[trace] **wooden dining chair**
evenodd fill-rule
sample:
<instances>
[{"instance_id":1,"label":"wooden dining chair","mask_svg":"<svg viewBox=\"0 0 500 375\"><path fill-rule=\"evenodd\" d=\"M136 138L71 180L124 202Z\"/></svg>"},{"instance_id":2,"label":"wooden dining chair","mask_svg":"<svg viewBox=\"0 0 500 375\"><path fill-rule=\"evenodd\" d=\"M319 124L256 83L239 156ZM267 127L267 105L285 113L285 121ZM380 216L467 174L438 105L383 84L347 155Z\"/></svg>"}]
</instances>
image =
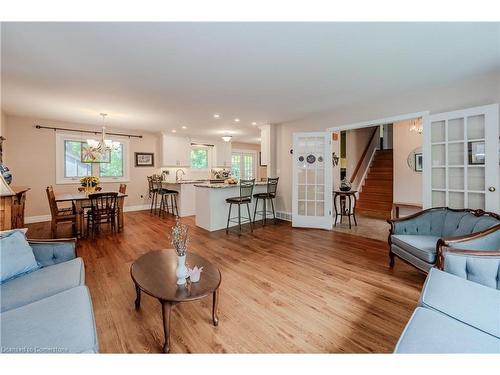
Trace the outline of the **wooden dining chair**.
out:
<instances>
[{"instance_id":1,"label":"wooden dining chair","mask_svg":"<svg viewBox=\"0 0 500 375\"><path fill-rule=\"evenodd\" d=\"M126 194L127 185L125 184L120 184L119 189L119 193L124 194Z\"/></svg>"},{"instance_id":2,"label":"wooden dining chair","mask_svg":"<svg viewBox=\"0 0 500 375\"><path fill-rule=\"evenodd\" d=\"M117 218L118 228L120 231L123 227L122 219L121 221L120 219L121 215L120 215L124 208L124 198L119 198L117 201ZM126 194L127 185L125 184L120 184L119 189L119 193L122 194Z\"/></svg>"},{"instance_id":3,"label":"wooden dining chair","mask_svg":"<svg viewBox=\"0 0 500 375\"><path fill-rule=\"evenodd\" d=\"M118 192L105 192L103 193L99 193L89 194L90 205L91 207L87 214L87 233L92 233L92 239L95 235L100 230L101 224L109 224L113 233L116 231L117 203Z\"/></svg>"},{"instance_id":4,"label":"wooden dining chair","mask_svg":"<svg viewBox=\"0 0 500 375\"><path fill-rule=\"evenodd\" d=\"M48 186L46 189L49 205L51 213L51 230L52 238L57 238L57 227L59 223L71 223L72 225L73 235L76 235L76 214L74 205L68 208L59 208L56 201L54 191L52 186Z\"/></svg>"}]
</instances>

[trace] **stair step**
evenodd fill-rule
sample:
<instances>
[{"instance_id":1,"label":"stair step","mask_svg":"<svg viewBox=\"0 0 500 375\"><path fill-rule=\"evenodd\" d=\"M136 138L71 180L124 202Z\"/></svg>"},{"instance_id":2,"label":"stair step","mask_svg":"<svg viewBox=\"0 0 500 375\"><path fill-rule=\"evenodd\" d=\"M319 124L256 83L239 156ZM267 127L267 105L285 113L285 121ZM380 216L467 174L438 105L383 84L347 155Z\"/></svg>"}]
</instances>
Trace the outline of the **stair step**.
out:
<instances>
[{"instance_id":1,"label":"stair step","mask_svg":"<svg viewBox=\"0 0 500 375\"><path fill-rule=\"evenodd\" d=\"M356 207L359 208L374 209L378 209L386 211L389 210L389 212L392 208L392 202L373 201L365 200L360 200L359 202L358 200Z\"/></svg>"},{"instance_id":2,"label":"stair step","mask_svg":"<svg viewBox=\"0 0 500 375\"><path fill-rule=\"evenodd\" d=\"M384 202L390 202L392 205L393 197L392 192L375 192L371 191L367 192L364 190L360 193L364 193L359 200L364 199L373 201Z\"/></svg>"},{"instance_id":3,"label":"stair step","mask_svg":"<svg viewBox=\"0 0 500 375\"><path fill-rule=\"evenodd\" d=\"M375 218L383 219L385 220L390 219L391 215L391 212L389 211L372 210L368 209L363 209L359 208L361 209L356 209L356 213L365 216Z\"/></svg>"}]
</instances>

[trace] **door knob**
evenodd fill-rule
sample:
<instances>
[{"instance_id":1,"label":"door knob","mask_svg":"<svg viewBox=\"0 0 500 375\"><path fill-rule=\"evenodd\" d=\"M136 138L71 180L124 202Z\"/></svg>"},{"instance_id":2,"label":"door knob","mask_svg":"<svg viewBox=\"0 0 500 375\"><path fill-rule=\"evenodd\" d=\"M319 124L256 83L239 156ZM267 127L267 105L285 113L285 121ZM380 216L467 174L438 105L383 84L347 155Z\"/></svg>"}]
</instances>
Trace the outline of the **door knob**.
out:
<instances>
[{"instance_id":1,"label":"door knob","mask_svg":"<svg viewBox=\"0 0 500 375\"><path fill-rule=\"evenodd\" d=\"M491 192L497 191L495 190L497 189L493 186L491 186L487 189Z\"/></svg>"}]
</instances>

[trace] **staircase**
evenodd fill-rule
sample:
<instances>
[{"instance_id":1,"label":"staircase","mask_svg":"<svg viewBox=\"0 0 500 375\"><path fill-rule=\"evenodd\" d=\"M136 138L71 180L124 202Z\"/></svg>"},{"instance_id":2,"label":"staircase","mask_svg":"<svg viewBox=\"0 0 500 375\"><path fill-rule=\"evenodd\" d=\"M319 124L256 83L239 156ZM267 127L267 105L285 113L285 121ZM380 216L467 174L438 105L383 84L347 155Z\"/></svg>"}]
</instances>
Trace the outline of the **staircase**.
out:
<instances>
[{"instance_id":1,"label":"staircase","mask_svg":"<svg viewBox=\"0 0 500 375\"><path fill-rule=\"evenodd\" d=\"M362 189L359 194L359 197L356 208L356 212L362 215L377 218L386 219L390 219L393 200L393 149L389 150L377 150L375 154L364 182Z\"/></svg>"}]
</instances>

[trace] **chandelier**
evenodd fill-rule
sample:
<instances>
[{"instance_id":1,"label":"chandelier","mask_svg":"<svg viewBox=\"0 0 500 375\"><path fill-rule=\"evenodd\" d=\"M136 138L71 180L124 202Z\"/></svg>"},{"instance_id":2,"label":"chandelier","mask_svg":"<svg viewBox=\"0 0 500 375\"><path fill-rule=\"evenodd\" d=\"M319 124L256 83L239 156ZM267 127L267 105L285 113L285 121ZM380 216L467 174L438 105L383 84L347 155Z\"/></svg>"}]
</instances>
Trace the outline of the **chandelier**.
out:
<instances>
[{"instance_id":1,"label":"chandelier","mask_svg":"<svg viewBox=\"0 0 500 375\"><path fill-rule=\"evenodd\" d=\"M113 142L113 141L109 139L105 139L105 127L104 125L107 114L105 113L99 113L102 118L102 123L103 123L101 135L101 140L99 141L92 139L87 139L87 143L89 146L90 151L102 154L106 153L112 150L116 145L117 147L117 142Z\"/></svg>"},{"instance_id":2,"label":"chandelier","mask_svg":"<svg viewBox=\"0 0 500 375\"><path fill-rule=\"evenodd\" d=\"M423 130L423 126L422 119L420 116L419 118L417 118L410 120L410 130L419 134L422 134Z\"/></svg>"}]
</instances>

